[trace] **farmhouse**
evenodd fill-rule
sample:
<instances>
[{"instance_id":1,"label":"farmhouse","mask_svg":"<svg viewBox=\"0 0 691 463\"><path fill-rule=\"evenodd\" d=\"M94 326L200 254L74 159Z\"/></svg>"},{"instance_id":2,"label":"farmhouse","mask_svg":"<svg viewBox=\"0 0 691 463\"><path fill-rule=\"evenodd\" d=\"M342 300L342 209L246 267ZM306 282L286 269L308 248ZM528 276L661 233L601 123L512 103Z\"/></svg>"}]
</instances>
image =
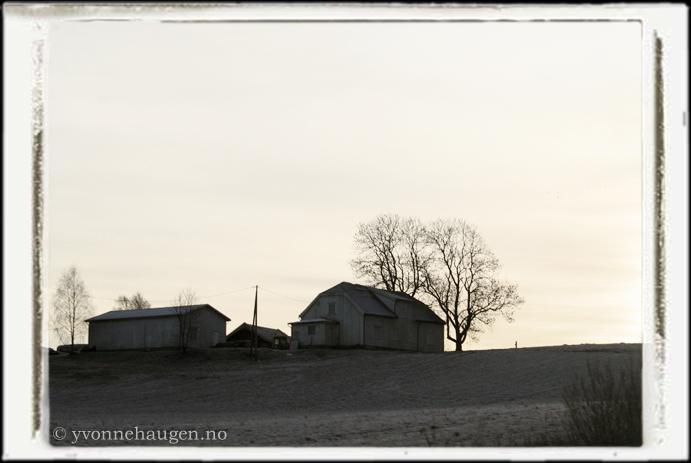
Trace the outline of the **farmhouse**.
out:
<instances>
[{"instance_id":1,"label":"farmhouse","mask_svg":"<svg viewBox=\"0 0 691 463\"><path fill-rule=\"evenodd\" d=\"M334 346L365 346L429 352L443 352L444 322L427 305L402 292L393 292L351 283L343 282L318 295L299 316L300 320L290 324L292 329L292 341L298 340L300 347L317 345Z\"/></svg>"},{"instance_id":2,"label":"farmhouse","mask_svg":"<svg viewBox=\"0 0 691 463\"><path fill-rule=\"evenodd\" d=\"M231 320L209 304L202 304L180 307L170 307L130 310L112 311L86 320L89 324L89 344L100 350L138 349L145 348L174 347L179 346L180 333L180 322L177 312L184 313L189 324L183 323L189 327L189 347L212 347L217 343L223 341L226 330L226 323Z\"/></svg>"},{"instance_id":3,"label":"farmhouse","mask_svg":"<svg viewBox=\"0 0 691 463\"><path fill-rule=\"evenodd\" d=\"M257 347L280 348L284 348L288 347L289 341L289 336L278 329L274 329L265 327L257 326ZM226 342L248 341L252 341L252 325L247 323L243 323L226 337Z\"/></svg>"}]
</instances>

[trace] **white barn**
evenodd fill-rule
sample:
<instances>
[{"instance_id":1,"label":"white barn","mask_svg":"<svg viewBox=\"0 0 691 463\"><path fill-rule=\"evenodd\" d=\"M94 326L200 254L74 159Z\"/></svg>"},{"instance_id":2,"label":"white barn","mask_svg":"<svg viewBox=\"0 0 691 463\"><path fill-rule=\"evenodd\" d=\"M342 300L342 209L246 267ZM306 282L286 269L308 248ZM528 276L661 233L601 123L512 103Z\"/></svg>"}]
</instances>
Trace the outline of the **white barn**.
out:
<instances>
[{"instance_id":1,"label":"white barn","mask_svg":"<svg viewBox=\"0 0 691 463\"><path fill-rule=\"evenodd\" d=\"M292 341L298 340L300 346L365 346L428 352L442 352L444 348L444 321L433 312L427 305L404 293L383 290L356 284L342 282L318 295L299 316L301 320L291 323Z\"/></svg>"},{"instance_id":2,"label":"white barn","mask_svg":"<svg viewBox=\"0 0 691 463\"><path fill-rule=\"evenodd\" d=\"M174 307L113 311L86 320L89 324L89 344L100 350L140 349L145 348L174 347L179 346L179 331L180 323ZM225 340L226 324L230 319L209 304L201 304L178 308L191 313L190 336L188 347L212 347L216 344Z\"/></svg>"}]
</instances>

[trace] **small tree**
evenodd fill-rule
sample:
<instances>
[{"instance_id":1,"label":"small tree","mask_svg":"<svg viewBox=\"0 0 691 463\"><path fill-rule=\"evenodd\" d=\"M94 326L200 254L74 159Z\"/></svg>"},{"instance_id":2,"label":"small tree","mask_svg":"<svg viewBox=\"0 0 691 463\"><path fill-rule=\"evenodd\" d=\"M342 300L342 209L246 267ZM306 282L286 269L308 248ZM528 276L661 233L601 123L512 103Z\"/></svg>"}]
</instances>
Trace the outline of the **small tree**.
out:
<instances>
[{"instance_id":1,"label":"small tree","mask_svg":"<svg viewBox=\"0 0 691 463\"><path fill-rule=\"evenodd\" d=\"M132 298L127 298L126 296L122 295L118 297L114 310L128 310L145 309L150 308L150 304L138 291Z\"/></svg>"},{"instance_id":2,"label":"small tree","mask_svg":"<svg viewBox=\"0 0 691 463\"><path fill-rule=\"evenodd\" d=\"M87 326L85 322L93 313L93 306L91 302L89 293L76 267L72 266L62 274L58 288L53 296L51 303L53 308L50 324L52 329L57 335L63 345L69 344L73 352L75 340L86 332Z\"/></svg>"},{"instance_id":3,"label":"small tree","mask_svg":"<svg viewBox=\"0 0 691 463\"><path fill-rule=\"evenodd\" d=\"M179 293L172 305L173 311L177 318L179 323L178 329L179 341L179 346L183 354L185 353L193 334L196 330L196 321L198 317L198 312L194 310L194 306L198 304L198 298L194 289L186 288Z\"/></svg>"}]
</instances>

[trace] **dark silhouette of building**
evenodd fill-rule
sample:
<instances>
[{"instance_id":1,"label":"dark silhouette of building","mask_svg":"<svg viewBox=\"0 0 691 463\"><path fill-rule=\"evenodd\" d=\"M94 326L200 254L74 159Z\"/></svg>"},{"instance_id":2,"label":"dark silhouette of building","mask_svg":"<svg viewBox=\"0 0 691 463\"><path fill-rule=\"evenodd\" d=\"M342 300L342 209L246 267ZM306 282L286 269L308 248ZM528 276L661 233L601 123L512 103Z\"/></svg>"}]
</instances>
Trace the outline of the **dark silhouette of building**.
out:
<instances>
[{"instance_id":1,"label":"dark silhouette of building","mask_svg":"<svg viewBox=\"0 0 691 463\"><path fill-rule=\"evenodd\" d=\"M278 329L274 329L265 327L257 326L257 347L276 348L287 348L289 345L289 336L285 333ZM242 341L252 341L252 324L244 323L227 335L226 340L227 343Z\"/></svg>"}]
</instances>

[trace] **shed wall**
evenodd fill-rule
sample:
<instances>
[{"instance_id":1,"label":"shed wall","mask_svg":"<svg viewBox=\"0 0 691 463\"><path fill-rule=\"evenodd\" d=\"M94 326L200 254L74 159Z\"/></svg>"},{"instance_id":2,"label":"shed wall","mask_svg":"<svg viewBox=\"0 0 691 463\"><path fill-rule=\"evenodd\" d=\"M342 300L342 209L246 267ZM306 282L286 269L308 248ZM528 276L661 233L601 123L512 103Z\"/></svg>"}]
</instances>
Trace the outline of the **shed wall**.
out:
<instances>
[{"instance_id":1,"label":"shed wall","mask_svg":"<svg viewBox=\"0 0 691 463\"><path fill-rule=\"evenodd\" d=\"M173 316L99 321L89 323L89 343L99 350L111 350L174 347L179 346L179 323L177 317ZM221 342L225 339L226 321L221 315L208 308L203 308L196 311L196 315L191 324L197 328L196 339L189 340L188 347L212 347L215 342Z\"/></svg>"},{"instance_id":2,"label":"shed wall","mask_svg":"<svg viewBox=\"0 0 691 463\"><path fill-rule=\"evenodd\" d=\"M313 324L304 324L292 325L292 340L296 339L300 342L300 346L309 346L326 345L326 340L325 323L315 323ZM315 334L308 334L308 326L314 326Z\"/></svg>"},{"instance_id":3,"label":"shed wall","mask_svg":"<svg viewBox=\"0 0 691 463\"><path fill-rule=\"evenodd\" d=\"M172 347L178 345L178 323L174 317L157 317L126 320L111 320L89 323L89 343L100 350L136 349L162 347Z\"/></svg>"},{"instance_id":4,"label":"shed wall","mask_svg":"<svg viewBox=\"0 0 691 463\"><path fill-rule=\"evenodd\" d=\"M418 344L418 350L422 352L444 352L444 325L433 323L419 323L419 328L418 335L419 339Z\"/></svg>"},{"instance_id":5,"label":"shed wall","mask_svg":"<svg viewBox=\"0 0 691 463\"><path fill-rule=\"evenodd\" d=\"M192 325L197 327L197 341L190 340L188 345L194 347L213 347L216 343L225 341L226 333L226 326L227 320L215 311L205 307L196 311L197 315Z\"/></svg>"},{"instance_id":6,"label":"shed wall","mask_svg":"<svg viewBox=\"0 0 691 463\"><path fill-rule=\"evenodd\" d=\"M396 319L391 318L368 315L364 317L364 345L373 347L392 348L400 348L397 341L392 341L392 333L394 332L396 325Z\"/></svg>"}]
</instances>

